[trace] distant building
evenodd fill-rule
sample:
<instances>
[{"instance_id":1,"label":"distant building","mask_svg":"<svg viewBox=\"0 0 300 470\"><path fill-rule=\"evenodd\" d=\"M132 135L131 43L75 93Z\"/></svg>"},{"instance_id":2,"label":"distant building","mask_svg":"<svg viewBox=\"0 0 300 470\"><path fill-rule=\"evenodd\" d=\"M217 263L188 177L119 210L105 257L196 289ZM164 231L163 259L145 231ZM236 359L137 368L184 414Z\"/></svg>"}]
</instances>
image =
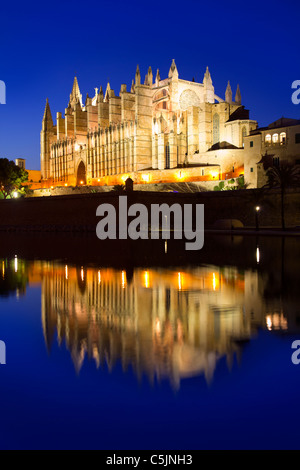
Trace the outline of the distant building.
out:
<instances>
[{"instance_id":1,"label":"distant building","mask_svg":"<svg viewBox=\"0 0 300 470\"><path fill-rule=\"evenodd\" d=\"M282 164L300 164L300 120L290 119L282 117L282 118L272 123L266 127L262 127L250 132L250 135L245 137L245 180L252 184L250 187L261 187L267 182L266 171L270 166L278 166Z\"/></svg>"},{"instance_id":2,"label":"distant building","mask_svg":"<svg viewBox=\"0 0 300 470\"><path fill-rule=\"evenodd\" d=\"M161 79L158 69L154 79L151 68L149 68L143 84L138 66L130 91L123 83L118 97L108 83L105 92L95 87L95 95L91 97L87 96L84 104L76 76L65 114L57 113L54 125L49 104L47 100L42 123L41 140L41 169L43 181L49 185L114 184L122 183L130 176L134 182L148 183L176 181L202 181L232 178L244 173L244 147L245 137L257 127L257 122L249 119L249 111L242 106L241 93L238 85L234 100L229 82L226 89L225 99L218 97L215 92L210 73L207 67L202 83L180 79L176 65L173 59L167 78Z\"/></svg>"},{"instance_id":3,"label":"distant building","mask_svg":"<svg viewBox=\"0 0 300 470\"><path fill-rule=\"evenodd\" d=\"M41 177L41 171L37 170L30 170L26 169L26 160L21 158L17 158L15 161L15 164L21 168L27 171L28 175L28 182L26 183L32 183L31 185L32 189L34 189L40 187Z\"/></svg>"}]
</instances>

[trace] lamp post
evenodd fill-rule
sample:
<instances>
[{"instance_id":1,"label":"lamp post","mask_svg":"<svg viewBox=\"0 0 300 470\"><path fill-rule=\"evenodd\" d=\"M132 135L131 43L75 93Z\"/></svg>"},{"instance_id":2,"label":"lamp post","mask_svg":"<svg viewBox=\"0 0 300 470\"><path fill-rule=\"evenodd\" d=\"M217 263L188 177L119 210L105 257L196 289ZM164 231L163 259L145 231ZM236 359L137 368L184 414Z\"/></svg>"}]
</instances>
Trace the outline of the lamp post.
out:
<instances>
[{"instance_id":1,"label":"lamp post","mask_svg":"<svg viewBox=\"0 0 300 470\"><path fill-rule=\"evenodd\" d=\"M260 230L259 229L259 216L260 206L256 206L255 209L255 217L256 231Z\"/></svg>"}]
</instances>

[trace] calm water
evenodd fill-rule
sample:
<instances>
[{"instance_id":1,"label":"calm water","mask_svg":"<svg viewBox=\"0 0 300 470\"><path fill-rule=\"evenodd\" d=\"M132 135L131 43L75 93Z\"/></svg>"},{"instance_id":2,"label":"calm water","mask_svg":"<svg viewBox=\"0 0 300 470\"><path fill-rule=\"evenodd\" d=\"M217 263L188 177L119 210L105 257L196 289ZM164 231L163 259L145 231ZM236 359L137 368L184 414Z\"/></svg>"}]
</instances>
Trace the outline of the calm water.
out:
<instances>
[{"instance_id":1,"label":"calm water","mask_svg":"<svg viewBox=\"0 0 300 470\"><path fill-rule=\"evenodd\" d=\"M191 449L208 448L299 448L299 406L300 366L291 364L292 341L300 338L299 240L295 238L268 238L208 236L202 253L186 254L181 246L159 242L149 248L143 244L128 246L101 245L88 238L0 236L0 339L6 342L7 364L0 366L0 389L1 411L0 448Z\"/></svg>"}]
</instances>

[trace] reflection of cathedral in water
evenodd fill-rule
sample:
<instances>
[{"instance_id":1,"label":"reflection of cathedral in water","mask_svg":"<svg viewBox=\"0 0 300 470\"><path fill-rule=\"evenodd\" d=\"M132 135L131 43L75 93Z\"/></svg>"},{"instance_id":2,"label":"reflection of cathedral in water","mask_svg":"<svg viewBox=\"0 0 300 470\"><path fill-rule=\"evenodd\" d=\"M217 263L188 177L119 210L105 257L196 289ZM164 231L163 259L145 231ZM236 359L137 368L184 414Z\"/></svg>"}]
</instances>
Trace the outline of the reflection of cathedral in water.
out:
<instances>
[{"instance_id":1,"label":"reflection of cathedral in water","mask_svg":"<svg viewBox=\"0 0 300 470\"><path fill-rule=\"evenodd\" d=\"M86 356L94 361L98 367L106 363L110 370L118 360L124 369L131 366L139 378L145 373L151 382L168 377L174 386L179 386L181 378L204 374L208 382L212 378L218 359L226 356L228 367L232 364L234 354L240 352L240 342L249 339L254 329L265 322L263 308L258 291L258 273L250 271L241 274L234 268L202 267L177 271L169 269L136 269L132 272L109 269L79 268L44 262L41 267L42 287L42 317L46 343L49 348L56 330L59 344L65 341L77 371L79 371Z\"/></svg>"}]
</instances>

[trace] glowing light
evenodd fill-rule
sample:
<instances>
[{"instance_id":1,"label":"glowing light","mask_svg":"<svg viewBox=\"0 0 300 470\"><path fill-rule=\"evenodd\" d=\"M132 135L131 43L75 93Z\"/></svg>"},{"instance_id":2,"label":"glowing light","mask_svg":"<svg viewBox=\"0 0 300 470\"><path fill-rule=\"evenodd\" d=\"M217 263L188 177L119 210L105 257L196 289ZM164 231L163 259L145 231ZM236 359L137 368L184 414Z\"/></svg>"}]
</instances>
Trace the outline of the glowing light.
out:
<instances>
[{"instance_id":1,"label":"glowing light","mask_svg":"<svg viewBox=\"0 0 300 470\"><path fill-rule=\"evenodd\" d=\"M2 274L3 280L5 277L5 264L3 260L2 262Z\"/></svg>"},{"instance_id":2,"label":"glowing light","mask_svg":"<svg viewBox=\"0 0 300 470\"><path fill-rule=\"evenodd\" d=\"M219 177L219 173L216 171L211 171L210 174L213 179L216 178L218 178Z\"/></svg>"},{"instance_id":3,"label":"glowing light","mask_svg":"<svg viewBox=\"0 0 300 470\"><path fill-rule=\"evenodd\" d=\"M146 182L149 182L150 180L150 175L148 174L143 174L142 176L142 180Z\"/></svg>"},{"instance_id":4,"label":"glowing light","mask_svg":"<svg viewBox=\"0 0 300 470\"><path fill-rule=\"evenodd\" d=\"M18 192L14 192L13 195L14 198L18 198Z\"/></svg>"},{"instance_id":5,"label":"glowing light","mask_svg":"<svg viewBox=\"0 0 300 470\"><path fill-rule=\"evenodd\" d=\"M77 151L81 148L80 147L78 143L75 143L75 151Z\"/></svg>"},{"instance_id":6,"label":"glowing light","mask_svg":"<svg viewBox=\"0 0 300 470\"><path fill-rule=\"evenodd\" d=\"M126 276L126 272L124 271L122 271L122 288L124 289L126 286L127 281Z\"/></svg>"},{"instance_id":7,"label":"glowing light","mask_svg":"<svg viewBox=\"0 0 300 470\"><path fill-rule=\"evenodd\" d=\"M260 206L256 206L255 209L257 212L260 210Z\"/></svg>"},{"instance_id":8,"label":"glowing light","mask_svg":"<svg viewBox=\"0 0 300 470\"><path fill-rule=\"evenodd\" d=\"M80 184L83 185L84 183L84 181L80 181Z\"/></svg>"},{"instance_id":9,"label":"glowing light","mask_svg":"<svg viewBox=\"0 0 300 470\"><path fill-rule=\"evenodd\" d=\"M98 274L98 284L102 283L101 282L101 273L99 269Z\"/></svg>"},{"instance_id":10,"label":"glowing light","mask_svg":"<svg viewBox=\"0 0 300 470\"><path fill-rule=\"evenodd\" d=\"M260 261L260 250L258 246L256 249L256 259L258 265Z\"/></svg>"},{"instance_id":11,"label":"glowing light","mask_svg":"<svg viewBox=\"0 0 300 470\"><path fill-rule=\"evenodd\" d=\"M167 240L165 242L165 253L167 253L168 249Z\"/></svg>"},{"instance_id":12,"label":"glowing light","mask_svg":"<svg viewBox=\"0 0 300 470\"><path fill-rule=\"evenodd\" d=\"M16 254L15 256L14 264L15 268L15 271L17 274L18 270L18 259Z\"/></svg>"},{"instance_id":13,"label":"glowing light","mask_svg":"<svg viewBox=\"0 0 300 470\"><path fill-rule=\"evenodd\" d=\"M100 182L100 179L98 177L97 182Z\"/></svg>"},{"instance_id":14,"label":"glowing light","mask_svg":"<svg viewBox=\"0 0 300 470\"><path fill-rule=\"evenodd\" d=\"M270 330L272 329L272 319L270 315L269 314L266 318L266 321L267 329Z\"/></svg>"},{"instance_id":15,"label":"glowing light","mask_svg":"<svg viewBox=\"0 0 300 470\"><path fill-rule=\"evenodd\" d=\"M65 187L69 186L67 185L69 184L65 183Z\"/></svg>"},{"instance_id":16,"label":"glowing light","mask_svg":"<svg viewBox=\"0 0 300 470\"><path fill-rule=\"evenodd\" d=\"M149 288L150 284L149 279L149 273L150 272L146 271L144 273L144 284L145 288Z\"/></svg>"},{"instance_id":17,"label":"glowing light","mask_svg":"<svg viewBox=\"0 0 300 470\"><path fill-rule=\"evenodd\" d=\"M128 178L128 175L124 174L126 175L122 175L121 178L121 179L124 183Z\"/></svg>"},{"instance_id":18,"label":"glowing light","mask_svg":"<svg viewBox=\"0 0 300 470\"><path fill-rule=\"evenodd\" d=\"M51 185L51 189L54 189L53 185L52 187Z\"/></svg>"},{"instance_id":19,"label":"glowing light","mask_svg":"<svg viewBox=\"0 0 300 470\"><path fill-rule=\"evenodd\" d=\"M81 271L81 279L83 283L84 281L84 271L82 266Z\"/></svg>"},{"instance_id":20,"label":"glowing light","mask_svg":"<svg viewBox=\"0 0 300 470\"><path fill-rule=\"evenodd\" d=\"M65 269L65 277L67 281L68 279L68 267L66 264Z\"/></svg>"},{"instance_id":21,"label":"glowing light","mask_svg":"<svg viewBox=\"0 0 300 470\"><path fill-rule=\"evenodd\" d=\"M181 180L184 179L185 175L184 172L180 171L177 173L176 174L177 179Z\"/></svg>"}]
</instances>

